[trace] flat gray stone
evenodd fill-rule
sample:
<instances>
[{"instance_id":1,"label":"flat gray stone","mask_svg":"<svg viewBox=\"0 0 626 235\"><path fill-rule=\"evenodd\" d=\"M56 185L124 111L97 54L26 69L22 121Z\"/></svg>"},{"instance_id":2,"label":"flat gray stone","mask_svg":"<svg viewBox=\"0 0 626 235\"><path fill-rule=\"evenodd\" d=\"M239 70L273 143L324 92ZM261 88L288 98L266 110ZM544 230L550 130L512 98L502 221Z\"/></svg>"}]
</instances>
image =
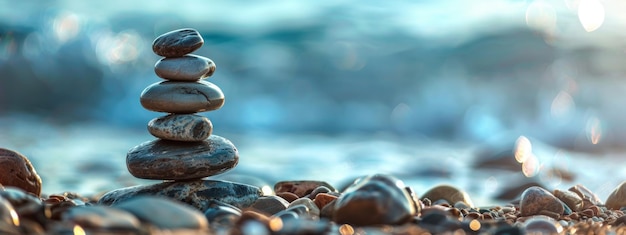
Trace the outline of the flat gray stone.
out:
<instances>
[{"instance_id":1,"label":"flat gray stone","mask_svg":"<svg viewBox=\"0 0 626 235\"><path fill-rule=\"evenodd\" d=\"M167 140L180 141L201 141L206 139L211 135L213 128L211 121L207 118L202 116L191 114L172 114L160 117L151 120L147 126L149 133L158 138Z\"/></svg>"},{"instance_id":2,"label":"flat gray stone","mask_svg":"<svg viewBox=\"0 0 626 235\"><path fill-rule=\"evenodd\" d=\"M187 180L203 178L209 176L220 174L233 168L237 165L239 158L238 152L235 146L228 140L220 136L212 135L207 139L199 142L189 142L171 141L158 139L145 142L130 149L127 154L126 161L128 170L134 177L145 179L176 180Z\"/></svg>"},{"instance_id":3,"label":"flat gray stone","mask_svg":"<svg viewBox=\"0 0 626 235\"><path fill-rule=\"evenodd\" d=\"M192 52L196 50L202 46L204 42L203 39L197 30L189 28L184 28L171 31L163 34L157 37L153 42L152 48L155 54L166 57L179 57Z\"/></svg>"},{"instance_id":4,"label":"flat gray stone","mask_svg":"<svg viewBox=\"0 0 626 235\"><path fill-rule=\"evenodd\" d=\"M205 231L209 230L207 218L202 213L186 204L168 198L152 196L139 196L112 206L114 208L129 212L141 220L149 223L161 229L173 230L182 229L191 229L201 231Z\"/></svg>"},{"instance_id":5,"label":"flat gray stone","mask_svg":"<svg viewBox=\"0 0 626 235\"><path fill-rule=\"evenodd\" d=\"M97 205L95 206L76 206L69 208L66 212L62 214L62 220L76 224L88 229L113 230L134 231L138 231L141 225L140 221L132 214L126 211L110 207Z\"/></svg>"},{"instance_id":6,"label":"flat gray stone","mask_svg":"<svg viewBox=\"0 0 626 235\"><path fill-rule=\"evenodd\" d=\"M164 58L158 61L155 65L155 73L161 78L174 81L197 81L197 80L209 77L214 73L216 67L213 61L208 58L201 56L188 54L181 57Z\"/></svg>"},{"instance_id":7,"label":"flat gray stone","mask_svg":"<svg viewBox=\"0 0 626 235\"><path fill-rule=\"evenodd\" d=\"M114 190L107 193L101 197L98 203L104 205L114 205L133 198L144 195L165 196L188 204L202 211L206 211L210 207L212 200L216 200L225 203L229 204L241 209L249 207L253 203L263 194L258 187L225 181L211 180L195 180L193 181L171 181L150 185L141 185Z\"/></svg>"},{"instance_id":8,"label":"flat gray stone","mask_svg":"<svg viewBox=\"0 0 626 235\"><path fill-rule=\"evenodd\" d=\"M184 114L216 110L222 107L224 103L224 95L221 89L212 83L201 80L194 82L187 82L165 81L152 84L143 90L140 96L141 105L145 108L152 111L171 113Z\"/></svg>"}]
</instances>

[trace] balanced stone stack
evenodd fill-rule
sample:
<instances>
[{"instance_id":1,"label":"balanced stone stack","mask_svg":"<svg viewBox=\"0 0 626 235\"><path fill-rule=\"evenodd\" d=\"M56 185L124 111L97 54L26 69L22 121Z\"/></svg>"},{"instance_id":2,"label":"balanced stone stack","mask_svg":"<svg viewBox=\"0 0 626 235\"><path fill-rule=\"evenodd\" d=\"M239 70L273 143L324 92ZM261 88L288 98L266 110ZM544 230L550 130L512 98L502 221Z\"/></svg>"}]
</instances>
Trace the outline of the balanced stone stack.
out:
<instances>
[{"instance_id":1,"label":"balanced stone stack","mask_svg":"<svg viewBox=\"0 0 626 235\"><path fill-rule=\"evenodd\" d=\"M156 38L151 47L156 54L164 57L155 64L155 73L166 81L157 82L147 87L140 95L140 102L145 109L166 114L148 122L148 131L157 139L140 144L129 151L126 158L128 171L137 178L169 181L160 184L120 189L108 193L101 198L100 203L111 204L142 194L159 194L180 200L202 209L208 205L204 199L214 199L242 207L254 201L261 193L257 187L222 181L200 179L220 174L233 168L237 165L239 158L238 150L228 139L212 134L213 126L209 119L196 113L217 110L224 104L224 95L219 87L205 80L212 75L216 67L212 60L201 56L190 54L202 46L204 41L198 31L189 28L171 31Z\"/></svg>"}]
</instances>

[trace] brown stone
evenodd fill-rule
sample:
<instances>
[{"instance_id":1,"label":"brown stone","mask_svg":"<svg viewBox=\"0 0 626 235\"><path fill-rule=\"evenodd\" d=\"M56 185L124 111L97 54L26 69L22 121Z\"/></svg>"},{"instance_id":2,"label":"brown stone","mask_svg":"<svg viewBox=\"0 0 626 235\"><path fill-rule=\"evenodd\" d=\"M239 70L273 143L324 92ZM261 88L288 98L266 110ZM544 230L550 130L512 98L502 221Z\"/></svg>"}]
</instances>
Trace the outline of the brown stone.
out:
<instances>
[{"instance_id":1,"label":"brown stone","mask_svg":"<svg viewBox=\"0 0 626 235\"><path fill-rule=\"evenodd\" d=\"M626 182L622 182L621 184L616 187L608 197L606 201L606 207L609 209L613 209L618 210L621 208L626 206Z\"/></svg>"},{"instance_id":2,"label":"brown stone","mask_svg":"<svg viewBox=\"0 0 626 235\"><path fill-rule=\"evenodd\" d=\"M41 194L42 181L30 161L23 155L17 152L8 149L0 148L0 185L17 187L22 189L37 196Z\"/></svg>"},{"instance_id":3,"label":"brown stone","mask_svg":"<svg viewBox=\"0 0 626 235\"><path fill-rule=\"evenodd\" d=\"M540 187L530 187L523 192L521 197L520 204L519 204L521 216L530 216L543 214L544 215L548 212L553 213L561 216L564 212L564 207L561 201L553 195L548 191Z\"/></svg>"},{"instance_id":4,"label":"brown stone","mask_svg":"<svg viewBox=\"0 0 626 235\"><path fill-rule=\"evenodd\" d=\"M143 107L148 110L159 112L182 114L201 112L216 110L222 107L224 103L224 95L221 89L214 84L203 80L193 82L186 82L166 81L155 83L144 89L140 96L140 102Z\"/></svg>"},{"instance_id":5,"label":"brown stone","mask_svg":"<svg viewBox=\"0 0 626 235\"><path fill-rule=\"evenodd\" d=\"M563 191L556 189L554 191L554 196L555 196L567 205L571 210L575 211L579 211L581 210L583 205L583 201L581 197L577 194L571 191Z\"/></svg>"},{"instance_id":6,"label":"brown stone","mask_svg":"<svg viewBox=\"0 0 626 235\"><path fill-rule=\"evenodd\" d=\"M153 42L152 48L155 54L166 57L179 57L192 52L196 50L202 46L204 42L203 38L201 36L197 30L189 28L184 28L171 31L163 34L157 37Z\"/></svg>"},{"instance_id":7,"label":"brown stone","mask_svg":"<svg viewBox=\"0 0 626 235\"><path fill-rule=\"evenodd\" d=\"M327 183L322 181L317 181L303 180L301 181L283 181L279 182L274 185L274 190L276 193L283 192L290 192L296 194L299 198L307 196L314 190L320 186L324 186L328 188L332 191L336 191L331 185Z\"/></svg>"},{"instance_id":8,"label":"brown stone","mask_svg":"<svg viewBox=\"0 0 626 235\"><path fill-rule=\"evenodd\" d=\"M314 200L313 200L317 206L319 208L323 208L331 202L337 199L337 196L332 195L327 193L321 193L317 194Z\"/></svg>"},{"instance_id":9,"label":"brown stone","mask_svg":"<svg viewBox=\"0 0 626 235\"><path fill-rule=\"evenodd\" d=\"M268 195L270 196L263 196L258 198L250 207L250 208L255 210L256 211L264 213L267 215L272 215L286 209L289 205L290 204L286 200L281 197L273 195Z\"/></svg>"},{"instance_id":10,"label":"brown stone","mask_svg":"<svg viewBox=\"0 0 626 235\"><path fill-rule=\"evenodd\" d=\"M287 201L287 202L291 202L299 198L296 194L289 192L279 192L275 194L280 197L281 197Z\"/></svg>"},{"instance_id":11,"label":"brown stone","mask_svg":"<svg viewBox=\"0 0 626 235\"><path fill-rule=\"evenodd\" d=\"M473 203L467 193L455 187L447 185L439 185L429 190L421 196L421 199L427 198L434 202L442 199L453 205L458 202L462 202L470 207L474 207Z\"/></svg>"},{"instance_id":12,"label":"brown stone","mask_svg":"<svg viewBox=\"0 0 626 235\"><path fill-rule=\"evenodd\" d=\"M579 195L582 199L590 202L594 205L600 205L604 204L602 202L597 195L590 190L584 186L580 184L578 184L574 186L568 189L568 190L573 192ZM585 208L587 207L582 207Z\"/></svg>"}]
</instances>

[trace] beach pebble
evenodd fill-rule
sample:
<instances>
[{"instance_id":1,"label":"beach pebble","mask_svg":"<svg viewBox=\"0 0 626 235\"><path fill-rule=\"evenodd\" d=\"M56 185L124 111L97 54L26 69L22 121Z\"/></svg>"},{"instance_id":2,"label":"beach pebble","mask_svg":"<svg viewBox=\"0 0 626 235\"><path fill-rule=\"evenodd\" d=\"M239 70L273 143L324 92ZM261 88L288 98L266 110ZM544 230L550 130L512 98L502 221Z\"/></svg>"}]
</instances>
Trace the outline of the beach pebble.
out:
<instances>
[{"instance_id":1,"label":"beach pebble","mask_svg":"<svg viewBox=\"0 0 626 235\"><path fill-rule=\"evenodd\" d=\"M548 191L540 187L533 186L525 190L522 194L519 206L521 216L530 216L537 215L546 214L546 212L550 214L562 215L564 212L564 208L562 202Z\"/></svg>"},{"instance_id":2,"label":"beach pebble","mask_svg":"<svg viewBox=\"0 0 626 235\"><path fill-rule=\"evenodd\" d=\"M582 210L583 202L582 198L577 194L573 192L569 191L564 191L556 189L555 189L553 194L556 197L567 205L570 209L574 211L578 211Z\"/></svg>"},{"instance_id":3,"label":"beach pebble","mask_svg":"<svg viewBox=\"0 0 626 235\"><path fill-rule=\"evenodd\" d=\"M426 192L421 196L421 199L427 198L434 202L442 199L453 205L458 202L462 202L470 207L474 207L473 203L467 193L455 187L448 185L440 185L432 188Z\"/></svg>"},{"instance_id":4,"label":"beach pebble","mask_svg":"<svg viewBox=\"0 0 626 235\"><path fill-rule=\"evenodd\" d=\"M180 141L201 141L206 139L211 135L213 128L211 121L207 118L199 115L189 114L172 114L160 117L151 120L147 125L149 133L158 138L167 140Z\"/></svg>"},{"instance_id":5,"label":"beach pebble","mask_svg":"<svg viewBox=\"0 0 626 235\"><path fill-rule=\"evenodd\" d=\"M622 207L626 207L626 182L622 182L621 184L616 187L608 197L606 201L606 207L609 209L613 209L618 210L622 208Z\"/></svg>"},{"instance_id":6,"label":"beach pebble","mask_svg":"<svg viewBox=\"0 0 626 235\"><path fill-rule=\"evenodd\" d=\"M326 182L322 181L304 180L298 180L296 181L282 181L278 182L274 185L274 189L275 193L288 192L296 194L299 198L307 196L317 188L323 186L327 188L332 191L337 191L331 185Z\"/></svg>"},{"instance_id":7,"label":"beach pebble","mask_svg":"<svg viewBox=\"0 0 626 235\"><path fill-rule=\"evenodd\" d=\"M132 214L123 210L105 206L79 206L77 207L73 207L67 210L61 217L62 221L70 222L78 225L86 229L100 231L115 231L120 232L125 231L127 232L138 231L141 225L140 221Z\"/></svg>"},{"instance_id":8,"label":"beach pebble","mask_svg":"<svg viewBox=\"0 0 626 235\"><path fill-rule=\"evenodd\" d=\"M0 148L0 185L17 187L22 189L37 196L41 194L42 180L27 157L17 152L8 149Z\"/></svg>"},{"instance_id":9,"label":"beach pebble","mask_svg":"<svg viewBox=\"0 0 626 235\"><path fill-rule=\"evenodd\" d=\"M9 186L4 188L4 190L0 190L0 197L8 200L15 210L20 218L27 219L39 222L43 224L47 219L44 213L44 206L42 201L37 197L19 188Z\"/></svg>"},{"instance_id":10,"label":"beach pebble","mask_svg":"<svg viewBox=\"0 0 626 235\"><path fill-rule=\"evenodd\" d=\"M109 192L101 197L98 203L104 205L114 205L142 195L149 195L169 197L188 204L196 208L201 211L206 211L211 204L211 200L215 200L232 205L238 208L247 208L263 194L258 187L242 184L224 181L210 180L195 180L193 181L168 181L156 184L148 185L142 185L118 189Z\"/></svg>"},{"instance_id":11,"label":"beach pebble","mask_svg":"<svg viewBox=\"0 0 626 235\"><path fill-rule=\"evenodd\" d=\"M289 202L288 202L284 199L278 196L274 195L271 195L267 196L263 196L258 198L250 207L250 209L253 209L257 211L265 213L267 215L272 215L280 211L284 210L289 206Z\"/></svg>"},{"instance_id":12,"label":"beach pebble","mask_svg":"<svg viewBox=\"0 0 626 235\"><path fill-rule=\"evenodd\" d=\"M291 202L299 198L296 194L289 192L279 192L275 194L280 197L281 197L286 200L286 201Z\"/></svg>"},{"instance_id":13,"label":"beach pebble","mask_svg":"<svg viewBox=\"0 0 626 235\"><path fill-rule=\"evenodd\" d=\"M337 196L326 193L321 193L317 194L314 200L313 200L317 207L321 209L323 208L331 202L337 199L338 198Z\"/></svg>"},{"instance_id":14,"label":"beach pebble","mask_svg":"<svg viewBox=\"0 0 626 235\"><path fill-rule=\"evenodd\" d=\"M186 204L166 198L151 196L139 196L129 200L128 200L112 206L114 208L120 209L129 212L142 221L147 222L161 229L173 230L180 229L191 229L199 231L206 231L209 229L207 220L202 213Z\"/></svg>"},{"instance_id":15,"label":"beach pebble","mask_svg":"<svg viewBox=\"0 0 626 235\"><path fill-rule=\"evenodd\" d=\"M129 150L126 160L128 171L134 176L138 178L149 179L174 180L182 180L197 179L222 173L231 169L237 165L239 158L238 152L234 145L228 140L219 136L211 135L208 139L200 142L183 142L162 140L158 139L142 143Z\"/></svg>"},{"instance_id":16,"label":"beach pebble","mask_svg":"<svg viewBox=\"0 0 626 235\"><path fill-rule=\"evenodd\" d=\"M184 28L171 31L163 34L159 36L153 41L152 48L155 54L165 57L179 57L192 52L198 49L203 45L204 41L200 34L197 30L189 28Z\"/></svg>"},{"instance_id":17,"label":"beach pebble","mask_svg":"<svg viewBox=\"0 0 626 235\"><path fill-rule=\"evenodd\" d=\"M291 208L300 205L302 205L306 207L308 212L308 217L313 218L319 218L320 214L320 210L313 200L307 197L297 199L289 204L288 208Z\"/></svg>"},{"instance_id":18,"label":"beach pebble","mask_svg":"<svg viewBox=\"0 0 626 235\"><path fill-rule=\"evenodd\" d=\"M218 230L227 230L233 227L241 215L241 210L229 204L224 203L216 200L210 200L208 209L204 211L204 214L207 219L209 223L211 228Z\"/></svg>"},{"instance_id":19,"label":"beach pebble","mask_svg":"<svg viewBox=\"0 0 626 235\"><path fill-rule=\"evenodd\" d=\"M192 82L187 82L165 81L154 83L144 89L140 96L140 103L145 109L158 112L175 113L183 114L209 111L216 110L222 107L224 103L224 95L221 89L212 83L202 80Z\"/></svg>"},{"instance_id":20,"label":"beach pebble","mask_svg":"<svg viewBox=\"0 0 626 235\"><path fill-rule=\"evenodd\" d=\"M20 220L17 213L11 203L6 199L2 197L0 197L0 223L3 223L9 225L18 226L20 221Z\"/></svg>"},{"instance_id":21,"label":"beach pebble","mask_svg":"<svg viewBox=\"0 0 626 235\"><path fill-rule=\"evenodd\" d=\"M415 209L411 197L405 192L403 182L392 176L376 174L359 180L347 188L335 202L334 207L333 221L337 223L343 223L360 226L375 225L399 225L410 221L415 213Z\"/></svg>"},{"instance_id":22,"label":"beach pebble","mask_svg":"<svg viewBox=\"0 0 626 235\"><path fill-rule=\"evenodd\" d=\"M557 221L547 216L535 215L523 222L523 226L525 230L528 234L558 234L563 231L563 227Z\"/></svg>"},{"instance_id":23,"label":"beach pebble","mask_svg":"<svg viewBox=\"0 0 626 235\"><path fill-rule=\"evenodd\" d=\"M579 195L584 201L588 201L594 205L602 205L603 203L596 194L584 186L580 184L576 184L578 185L573 186L567 190L574 192Z\"/></svg>"},{"instance_id":24,"label":"beach pebble","mask_svg":"<svg viewBox=\"0 0 626 235\"><path fill-rule=\"evenodd\" d=\"M213 61L206 57L194 55L184 55L186 56L171 58L164 58L158 61L155 65L155 71L156 75L164 79L175 81L195 81L209 77L214 73L216 67Z\"/></svg>"}]
</instances>

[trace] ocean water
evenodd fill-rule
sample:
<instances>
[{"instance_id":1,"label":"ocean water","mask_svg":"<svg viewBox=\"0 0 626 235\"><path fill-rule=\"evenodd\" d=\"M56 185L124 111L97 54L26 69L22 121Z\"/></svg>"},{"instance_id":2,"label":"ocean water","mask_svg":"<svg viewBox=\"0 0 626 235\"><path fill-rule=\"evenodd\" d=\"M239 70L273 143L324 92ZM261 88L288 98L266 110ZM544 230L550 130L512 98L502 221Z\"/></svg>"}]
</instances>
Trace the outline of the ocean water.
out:
<instances>
[{"instance_id":1,"label":"ocean water","mask_svg":"<svg viewBox=\"0 0 626 235\"><path fill-rule=\"evenodd\" d=\"M125 154L131 147L152 139L145 128L147 122L160 114L144 110L139 103L139 95L145 87L160 80L151 70L158 58L149 48L154 37L177 28L189 27L199 29L206 43L196 54L211 58L218 66L211 80L225 92L227 102L221 110L204 114L214 122L215 133L232 140L242 153L238 167L222 177L236 179L242 175L255 177L270 185L281 179L320 179L340 186L359 176L376 173L395 174L419 193L439 183L450 183L468 191L480 205L494 202L494 196L513 184L534 181L548 188L567 188L579 182L605 198L615 186L626 179L626 169L620 164L626 145L626 115L624 53L625 4L618 1L521 0L380 2L374 1L212 1L185 0L174 4L145 1L110 1L98 3L71 0L44 1L0 1L0 146L28 155L43 178L45 194L69 191L95 195L119 187L155 182L135 179L125 169ZM500 156L508 170L475 167L474 163ZM512 162L516 150L532 153L527 164ZM555 173L554 168L572 174L572 180Z\"/></svg>"}]
</instances>

